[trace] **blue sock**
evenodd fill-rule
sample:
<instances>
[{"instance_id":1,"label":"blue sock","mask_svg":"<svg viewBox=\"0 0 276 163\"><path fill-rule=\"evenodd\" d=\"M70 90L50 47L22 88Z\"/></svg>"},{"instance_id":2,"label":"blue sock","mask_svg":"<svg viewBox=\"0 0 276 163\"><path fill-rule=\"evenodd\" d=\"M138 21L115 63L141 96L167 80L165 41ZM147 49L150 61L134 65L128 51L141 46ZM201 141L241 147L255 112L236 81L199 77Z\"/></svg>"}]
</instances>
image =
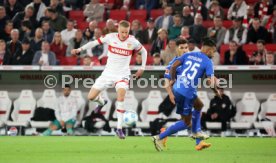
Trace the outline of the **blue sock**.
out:
<instances>
[{"instance_id":1,"label":"blue sock","mask_svg":"<svg viewBox=\"0 0 276 163\"><path fill-rule=\"evenodd\" d=\"M198 145L201 141L201 139L197 138L196 139L196 145Z\"/></svg>"},{"instance_id":2,"label":"blue sock","mask_svg":"<svg viewBox=\"0 0 276 163\"><path fill-rule=\"evenodd\" d=\"M178 121L174 124L168 128L167 128L165 132L161 133L159 136L160 140L161 140L166 137L171 135L179 131L184 130L188 128L184 121L180 120L181 121Z\"/></svg>"},{"instance_id":3,"label":"blue sock","mask_svg":"<svg viewBox=\"0 0 276 163\"><path fill-rule=\"evenodd\" d=\"M199 111L195 109L193 109L192 114L192 131L193 133L197 133L197 132L201 131L201 123L200 125L201 119L200 120L201 116L200 118L201 115L201 111Z\"/></svg>"}]
</instances>

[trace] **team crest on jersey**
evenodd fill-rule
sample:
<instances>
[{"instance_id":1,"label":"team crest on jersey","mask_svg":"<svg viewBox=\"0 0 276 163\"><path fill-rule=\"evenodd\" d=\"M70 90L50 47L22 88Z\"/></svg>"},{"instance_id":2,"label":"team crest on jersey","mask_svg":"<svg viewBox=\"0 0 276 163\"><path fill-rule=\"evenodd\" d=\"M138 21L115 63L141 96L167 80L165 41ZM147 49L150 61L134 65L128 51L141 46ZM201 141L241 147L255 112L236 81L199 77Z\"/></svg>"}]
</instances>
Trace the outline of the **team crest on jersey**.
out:
<instances>
[{"instance_id":1,"label":"team crest on jersey","mask_svg":"<svg viewBox=\"0 0 276 163\"><path fill-rule=\"evenodd\" d=\"M131 48L132 46L132 44L131 43L127 43L127 48Z\"/></svg>"}]
</instances>

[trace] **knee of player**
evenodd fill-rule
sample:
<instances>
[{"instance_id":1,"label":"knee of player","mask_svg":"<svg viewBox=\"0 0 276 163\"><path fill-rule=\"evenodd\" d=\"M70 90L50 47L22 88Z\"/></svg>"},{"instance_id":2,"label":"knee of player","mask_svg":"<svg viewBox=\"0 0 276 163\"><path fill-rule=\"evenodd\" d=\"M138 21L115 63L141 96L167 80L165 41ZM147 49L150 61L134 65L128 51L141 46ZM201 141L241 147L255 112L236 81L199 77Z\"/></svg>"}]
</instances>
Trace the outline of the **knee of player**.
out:
<instances>
[{"instance_id":1,"label":"knee of player","mask_svg":"<svg viewBox=\"0 0 276 163\"><path fill-rule=\"evenodd\" d=\"M182 119L188 127L191 127L191 120L184 118L182 118Z\"/></svg>"},{"instance_id":2,"label":"knee of player","mask_svg":"<svg viewBox=\"0 0 276 163\"><path fill-rule=\"evenodd\" d=\"M193 107L197 110L201 110L204 106L204 104L203 103L199 103L197 104Z\"/></svg>"}]
</instances>

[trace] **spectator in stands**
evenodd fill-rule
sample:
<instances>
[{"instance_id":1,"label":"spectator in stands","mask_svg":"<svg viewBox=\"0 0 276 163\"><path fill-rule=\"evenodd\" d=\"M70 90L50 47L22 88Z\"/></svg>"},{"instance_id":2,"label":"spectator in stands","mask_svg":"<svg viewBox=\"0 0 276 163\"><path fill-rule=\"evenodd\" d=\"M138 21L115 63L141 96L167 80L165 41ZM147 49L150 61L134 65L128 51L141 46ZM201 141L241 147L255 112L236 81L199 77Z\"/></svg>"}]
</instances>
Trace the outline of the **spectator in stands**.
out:
<instances>
[{"instance_id":1,"label":"spectator in stands","mask_svg":"<svg viewBox=\"0 0 276 163\"><path fill-rule=\"evenodd\" d=\"M269 15L271 15L273 10L273 6L270 2L269 0L262 0L256 3L254 8L255 16L261 19L261 20L267 17L269 17Z\"/></svg>"},{"instance_id":2,"label":"spectator in stands","mask_svg":"<svg viewBox=\"0 0 276 163\"><path fill-rule=\"evenodd\" d=\"M77 49L81 47L82 46L87 43L82 37L83 37L83 35L82 31L78 29L75 33L75 36L69 40L69 44L68 44L66 52L66 56L71 56L71 50L73 49ZM83 58L84 54L85 56L87 52L85 51L82 51L80 54Z\"/></svg>"},{"instance_id":3,"label":"spectator in stands","mask_svg":"<svg viewBox=\"0 0 276 163\"><path fill-rule=\"evenodd\" d=\"M0 39L0 65L4 64L3 63L3 60L6 53L6 42L2 39Z\"/></svg>"},{"instance_id":4,"label":"spectator in stands","mask_svg":"<svg viewBox=\"0 0 276 163\"><path fill-rule=\"evenodd\" d=\"M11 37L11 32L13 28L13 22L9 20L5 22L5 27L3 31L0 31L0 39L6 40L4 41L7 42L11 40L11 39L10 35Z\"/></svg>"},{"instance_id":5,"label":"spectator in stands","mask_svg":"<svg viewBox=\"0 0 276 163\"><path fill-rule=\"evenodd\" d=\"M239 47L238 43L234 41L230 41L229 46L229 51L228 49L225 53L224 65L247 65L248 63L248 58L246 54L242 49L243 48Z\"/></svg>"},{"instance_id":6,"label":"spectator in stands","mask_svg":"<svg viewBox=\"0 0 276 163\"><path fill-rule=\"evenodd\" d=\"M84 16L88 17L87 18L86 21L89 22L95 20L99 22L104 20L103 19L105 9L103 5L98 2L98 0L91 0L91 2L85 6L84 13L83 11Z\"/></svg>"},{"instance_id":7,"label":"spectator in stands","mask_svg":"<svg viewBox=\"0 0 276 163\"><path fill-rule=\"evenodd\" d=\"M90 41L94 36L94 31L97 27L98 26L97 21L91 21L89 24L88 28L86 28L83 34L84 35L84 39L87 41Z\"/></svg>"},{"instance_id":8,"label":"spectator in stands","mask_svg":"<svg viewBox=\"0 0 276 163\"><path fill-rule=\"evenodd\" d=\"M6 13L10 20L11 19L17 14L15 13L21 12L25 9L24 8L17 0L8 0L6 4L5 5Z\"/></svg>"},{"instance_id":9,"label":"spectator in stands","mask_svg":"<svg viewBox=\"0 0 276 163\"><path fill-rule=\"evenodd\" d=\"M261 23L259 18L254 18L252 24L253 25L249 28L247 36L247 43L248 43L252 44L257 42L257 40L264 40L266 42L270 42L268 35L268 31L262 26L261 26L260 22Z\"/></svg>"},{"instance_id":10,"label":"spectator in stands","mask_svg":"<svg viewBox=\"0 0 276 163\"><path fill-rule=\"evenodd\" d=\"M173 18L173 22L174 22L173 26L169 27L168 34L169 32L168 38L170 39L174 39L178 38L181 33L182 24L181 17L180 15L174 15Z\"/></svg>"},{"instance_id":11,"label":"spectator in stands","mask_svg":"<svg viewBox=\"0 0 276 163\"><path fill-rule=\"evenodd\" d=\"M153 66L159 66L163 65L163 62L162 61L159 53L155 53L154 55L153 53Z\"/></svg>"},{"instance_id":12,"label":"spectator in stands","mask_svg":"<svg viewBox=\"0 0 276 163\"><path fill-rule=\"evenodd\" d=\"M34 8L35 7L27 5L29 6L26 6L24 11L20 12L19 12L14 16L12 20L14 25L14 28L20 29L21 27L22 22L28 20L33 23L32 24L32 25L34 28L37 27L37 22L35 18L33 17L34 13Z\"/></svg>"},{"instance_id":13,"label":"spectator in stands","mask_svg":"<svg viewBox=\"0 0 276 163\"><path fill-rule=\"evenodd\" d=\"M176 40L172 39L171 41L170 39L168 45L165 50L161 50L161 58L164 64L164 65L168 65L171 60L175 57L177 56L177 51Z\"/></svg>"},{"instance_id":14,"label":"spectator in stands","mask_svg":"<svg viewBox=\"0 0 276 163\"><path fill-rule=\"evenodd\" d=\"M192 16L199 14L203 16L201 17L205 20L207 20L208 15L208 11L204 4L199 0L192 0L192 4L190 6L192 12Z\"/></svg>"},{"instance_id":15,"label":"spectator in stands","mask_svg":"<svg viewBox=\"0 0 276 163\"><path fill-rule=\"evenodd\" d=\"M275 61L275 56L274 52L270 51L268 51L266 57L266 65L275 65L276 59Z\"/></svg>"},{"instance_id":16,"label":"spectator in stands","mask_svg":"<svg viewBox=\"0 0 276 163\"><path fill-rule=\"evenodd\" d=\"M43 66L56 65L57 61L56 63L56 57L54 53L50 51L50 46L48 42L47 41L43 41L41 47L41 51L39 51L35 52L34 59L33 57L32 65L38 65Z\"/></svg>"},{"instance_id":17,"label":"spectator in stands","mask_svg":"<svg viewBox=\"0 0 276 163\"><path fill-rule=\"evenodd\" d=\"M8 18L6 15L6 11L4 7L2 6L0 6L0 32L4 31L6 20L7 22Z\"/></svg>"},{"instance_id":18,"label":"spectator in stands","mask_svg":"<svg viewBox=\"0 0 276 163\"><path fill-rule=\"evenodd\" d=\"M164 9L164 13L163 15L158 17L155 21L155 26L157 29L161 29L162 28L167 30L169 27L173 25L173 19L172 15L173 9L172 11L172 6L166 6Z\"/></svg>"},{"instance_id":19,"label":"spectator in stands","mask_svg":"<svg viewBox=\"0 0 276 163\"><path fill-rule=\"evenodd\" d=\"M30 47L30 40L27 39L29 38L24 38L22 41L22 53L19 58L18 60L18 64L21 65L32 65L32 61L34 56L34 53Z\"/></svg>"},{"instance_id":20,"label":"spectator in stands","mask_svg":"<svg viewBox=\"0 0 276 163\"><path fill-rule=\"evenodd\" d=\"M153 55L155 53L160 53L162 49L163 50L167 48L166 47L168 42L168 33L166 29L165 29L162 28L158 30L158 35L157 39L153 42L150 54Z\"/></svg>"},{"instance_id":21,"label":"spectator in stands","mask_svg":"<svg viewBox=\"0 0 276 163\"><path fill-rule=\"evenodd\" d=\"M3 65L17 65L18 63L18 56L20 56L22 52L22 48L21 43L19 40L19 30L17 29L12 29L11 34L11 41L8 42L6 46L6 53L4 57Z\"/></svg>"},{"instance_id":22,"label":"spectator in stands","mask_svg":"<svg viewBox=\"0 0 276 163\"><path fill-rule=\"evenodd\" d=\"M32 2L34 0L18 0L19 3L23 5L21 6L26 6Z\"/></svg>"},{"instance_id":23,"label":"spectator in stands","mask_svg":"<svg viewBox=\"0 0 276 163\"><path fill-rule=\"evenodd\" d=\"M66 27L67 20L66 19L64 16L58 14L56 10L52 9L48 9L48 13L50 18L50 24L51 28L55 31L61 31L65 29Z\"/></svg>"},{"instance_id":24,"label":"spectator in stands","mask_svg":"<svg viewBox=\"0 0 276 163\"><path fill-rule=\"evenodd\" d=\"M221 122L221 131L225 132L227 129L227 122L230 122L230 119L234 117L236 113L236 110L228 96L224 94L224 89L222 88L220 88L218 89L221 95L221 97L219 97L216 95L210 102L210 107L207 111L207 114L203 114L201 120L202 128L206 129L206 122Z\"/></svg>"},{"instance_id":25,"label":"spectator in stands","mask_svg":"<svg viewBox=\"0 0 276 163\"><path fill-rule=\"evenodd\" d=\"M97 59L102 59L105 55L106 57L107 52L107 48L109 48L104 44L100 44L96 46L90 50L87 51L87 54L90 56L96 56L99 58ZM102 36L102 32L100 28L95 28L94 33L94 38L93 36L92 40L96 40L100 38Z\"/></svg>"},{"instance_id":26,"label":"spectator in stands","mask_svg":"<svg viewBox=\"0 0 276 163\"><path fill-rule=\"evenodd\" d=\"M73 128L76 121L78 109L78 104L76 98L75 98L72 96L70 96L71 90L70 86L69 85L65 85L65 87L63 90L63 95L58 98L58 106L55 111L56 120L55 120L52 122L47 130L43 132L43 136L50 136L52 133L52 131L62 129L62 130L66 130L66 133L69 135L73 135Z\"/></svg>"},{"instance_id":27,"label":"spectator in stands","mask_svg":"<svg viewBox=\"0 0 276 163\"><path fill-rule=\"evenodd\" d=\"M223 20L220 16L216 16L214 19L214 27L210 27L208 30L208 37L212 38L214 39L216 43L216 47L219 48L220 48L221 44L223 43L226 31L226 29L227 28L223 27Z\"/></svg>"},{"instance_id":28,"label":"spectator in stands","mask_svg":"<svg viewBox=\"0 0 276 163\"><path fill-rule=\"evenodd\" d=\"M50 45L50 50L55 53L56 57L56 58L58 61L59 63L63 58L64 57L65 57L67 46L64 44L62 39L61 36L60 32L55 32L53 39Z\"/></svg>"},{"instance_id":29,"label":"spectator in stands","mask_svg":"<svg viewBox=\"0 0 276 163\"><path fill-rule=\"evenodd\" d=\"M35 32L35 35L33 39L31 39L31 47L34 52L41 50L41 45L44 40L43 39L43 32L42 28L37 28Z\"/></svg>"},{"instance_id":30,"label":"spectator in stands","mask_svg":"<svg viewBox=\"0 0 276 163\"><path fill-rule=\"evenodd\" d=\"M143 35L142 39L139 41L143 44L149 44L153 43L153 41L157 39L157 31L159 31L155 28L154 24L154 20L151 18L149 18L147 22L147 28L142 31L142 35Z\"/></svg>"},{"instance_id":31,"label":"spectator in stands","mask_svg":"<svg viewBox=\"0 0 276 163\"><path fill-rule=\"evenodd\" d=\"M233 20L233 19L242 17L246 15L247 13L247 5L245 1L243 0L235 0L232 4L228 11L227 17L229 20Z\"/></svg>"},{"instance_id":32,"label":"spectator in stands","mask_svg":"<svg viewBox=\"0 0 276 163\"><path fill-rule=\"evenodd\" d=\"M215 1L212 1L209 7L208 18L210 20L214 20L214 18L219 17L217 16L221 17L222 20L224 20L224 11L222 7L220 7L219 2L217 0L213 0Z\"/></svg>"},{"instance_id":33,"label":"spectator in stands","mask_svg":"<svg viewBox=\"0 0 276 163\"><path fill-rule=\"evenodd\" d=\"M174 0L174 3L172 4L173 12L174 16L176 14L181 15L182 13L182 9L183 11L184 4L182 0Z\"/></svg>"},{"instance_id":34,"label":"spectator in stands","mask_svg":"<svg viewBox=\"0 0 276 163\"><path fill-rule=\"evenodd\" d=\"M54 10L56 10L58 14L64 15L63 5L61 4L62 3L58 1L60 0L51 0L50 3L49 7L53 9Z\"/></svg>"},{"instance_id":35,"label":"spectator in stands","mask_svg":"<svg viewBox=\"0 0 276 163\"><path fill-rule=\"evenodd\" d=\"M191 37L188 41L188 45L190 53L191 52L200 52L201 50L197 47L194 39L192 38Z\"/></svg>"},{"instance_id":36,"label":"spectator in stands","mask_svg":"<svg viewBox=\"0 0 276 163\"><path fill-rule=\"evenodd\" d=\"M42 24L43 35L43 39L47 41L48 42L52 42L54 34L54 32L50 27L49 21L43 21Z\"/></svg>"},{"instance_id":37,"label":"spectator in stands","mask_svg":"<svg viewBox=\"0 0 276 163\"><path fill-rule=\"evenodd\" d=\"M274 6L272 14L266 19L263 19L263 22L262 22L268 31L273 33L274 31L274 27L276 24L276 6Z\"/></svg>"},{"instance_id":38,"label":"spectator in stands","mask_svg":"<svg viewBox=\"0 0 276 163\"><path fill-rule=\"evenodd\" d=\"M182 17L182 23L183 21L182 25L185 26L190 26L194 24L194 18L191 13L191 10L189 6L185 6L184 8L183 6Z\"/></svg>"},{"instance_id":39,"label":"spectator in stands","mask_svg":"<svg viewBox=\"0 0 276 163\"><path fill-rule=\"evenodd\" d=\"M242 23L245 28L249 28L251 26L252 22L255 17L254 12L254 6L252 5L248 5L247 12L247 13L243 18L243 23Z\"/></svg>"},{"instance_id":40,"label":"spectator in stands","mask_svg":"<svg viewBox=\"0 0 276 163\"><path fill-rule=\"evenodd\" d=\"M84 55L83 62L83 66L92 66L92 61L90 56L86 55L85 57Z\"/></svg>"},{"instance_id":41,"label":"spectator in stands","mask_svg":"<svg viewBox=\"0 0 276 163\"><path fill-rule=\"evenodd\" d=\"M194 39L196 44L199 45L201 44L202 37L203 38L207 36L207 29L202 25L203 21L203 19L201 15L200 14L196 14L194 22L195 22L190 28L190 34L193 39Z\"/></svg>"},{"instance_id":42,"label":"spectator in stands","mask_svg":"<svg viewBox=\"0 0 276 163\"><path fill-rule=\"evenodd\" d=\"M27 38L30 40L34 37L34 33L32 29L32 23L28 20L22 22L22 27L20 33L20 40L24 40L22 39Z\"/></svg>"},{"instance_id":43,"label":"spectator in stands","mask_svg":"<svg viewBox=\"0 0 276 163\"><path fill-rule=\"evenodd\" d=\"M220 55L217 50L214 54L214 56L212 58L213 64L216 65L220 65Z\"/></svg>"},{"instance_id":44,"label":"spectator in stands","mask_svg":"<svg viewBox=\"0 0 276 163\"><path fill-rule=\"evenodd\" d=\"M61 32L61 36L64 43L64 44L68 46L69 44L69 42L73 37L74 39L77 29L74 28L74 21L72 20L68 20L67 23L66 29L62 30Z\"/></svg>"},{"instance_id":45,"label":"spectator in stands","mask_svg":"<svg viewBox=\"0 0 276 163\"><path fill-rule=\"evenodd\" d=\"M136 58L135 62L135 65L142 65L142 57L140 53L137 53L136 56L135 60Z\"/></svg>"},{"instance_id":46,"label":"spectator in stands","mask_svg":"<svg viewBox=\"0 0 276 163\"><path fill-rule=\"evenodd\" d=\"M130 34L134 36L140 43L141 41L143 36L142 33L142 28L141 24L139 20L136 19L132 21L131 26Z\"/></svg>"},{"instance_id":47,"label":"spectator in stands","mask_svg":"<svg viewBox=\"0 0 276 163\"><path fill-rule=\"evenodd\" d=\"M257 48L257 51L253 52L252 56L249 59L249 63L255 65L265 65L266 63L266 59L267 51L265 47L265 43L264 40L258 40L256 44Z\"/></svg>"},{"instance_id":48,"label":"spectator in stands","mask_svg":"<svg viewBox=\"0 0 276 163\"><path fill-rule=\"evenodd\" d=\"M117 28L116 28L114 20L110 19L109 18L106 22L106 27L104 28L102 33L104 34L102 35L105 35L109 33L117 32Z\"/></svg>"},{"instance_id":49,"label":"spectator in stands","mask_svg":"<svg viewBox=\"0 0 276 163\"><path fill-rule=\"evenodd\" d=\"M191 38L190 33L190 28L187 26L183 26L181 29L181 33L179 37L179 38L183 39L187 39L187 40Z\"/></svg>"},{"instance_id":50,"label":"spectator in stands","mask_svg":"<svg viewBox=\"0 0 276 163\"><path fill-rule=\"evenodd\" d=\"M36 20L38 23L40 20L40 19L44 14L45 8L46 10L46 5L41 1L43 0L32 0L34 1L27 6L32 6L34 8L34 12L33 16Z\"/></svg>"},{"instance_id":51,"label":"spectator in stands","mask_svg":"<svg viewBox=\"0 0 276 163\"><path fill-rule=\"evenodd\" d=\"M240 45L244 44L246 43L247 35L247 30L244 26L243 28L242 22L243 18L235 18L233 21L233 26L229 29L227 31L225 35L224 42L224 44L229 44L229 42L233 40L234 41L238 43Z\"/></svg>"}]
</instances>

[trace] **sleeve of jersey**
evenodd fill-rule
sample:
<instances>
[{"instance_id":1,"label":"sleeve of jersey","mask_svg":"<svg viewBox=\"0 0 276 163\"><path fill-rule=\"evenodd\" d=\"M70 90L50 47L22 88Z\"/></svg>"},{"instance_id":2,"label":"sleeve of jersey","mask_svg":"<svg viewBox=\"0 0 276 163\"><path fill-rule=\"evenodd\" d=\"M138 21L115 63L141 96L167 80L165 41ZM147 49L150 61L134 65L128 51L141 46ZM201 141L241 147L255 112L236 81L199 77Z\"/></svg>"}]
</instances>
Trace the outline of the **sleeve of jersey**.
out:
<instances>
[{"instance_id":1,"label":"sleeve of jersey","mask_svg":"<svg viewBox=\"0 0 276 163\"><path fill-rule=\"evenodd\" d=\"M144 70L146 66L147 56L147 52L145 48L139 43L136 49L134 50L137 52L141 53L142 58L142 62L141 69L143 69Z\"/></svg>"},{"instance_id":2,"label":"sleeve of jersey","mask_svg":"<svg viewBox=\"0 0 276 163\"><path fill-rule=\"evenodd\" d=\"M177 60L181 62L181 64L185 61L186 55L183 55L179 57L175 60Z\"/></svg>"},{"instance_id":3,"label":"sleeve of jersey","mask_svg":"<svg viewBox=\"0 0 276 163\"><path fill-rule=\"evenodd\" d=\"M206 72L205 72L207 77L215 76L214 75L214 69L213 64L211 60L210 59L207 63L206 68Z\"/></svg>"},{"instance_id":4,"label":"sleeve of jersey","mask_svg":"<svg viewBox=\"0 0 276 163\"><path fill-rule=\"evenodd\" d=\"M170 67L168 66L165 71L164 76L164 78L166 78L170 80L171 80L170 71Z\"/></svg>"},{"instance_id":5,"label":"sleeve of jersey","mask_svg":"<svg viewBox=\"0 0 276 163\"><path fill-rule=\"evenodd\" d=\"M104 36L103 36L97 39L98 40L91 41L79 48L82 50L85 50L90 49L100 44L102 44L106 42L107 42L108 38L108 35Z\"/></svg>"}]
</instances>

